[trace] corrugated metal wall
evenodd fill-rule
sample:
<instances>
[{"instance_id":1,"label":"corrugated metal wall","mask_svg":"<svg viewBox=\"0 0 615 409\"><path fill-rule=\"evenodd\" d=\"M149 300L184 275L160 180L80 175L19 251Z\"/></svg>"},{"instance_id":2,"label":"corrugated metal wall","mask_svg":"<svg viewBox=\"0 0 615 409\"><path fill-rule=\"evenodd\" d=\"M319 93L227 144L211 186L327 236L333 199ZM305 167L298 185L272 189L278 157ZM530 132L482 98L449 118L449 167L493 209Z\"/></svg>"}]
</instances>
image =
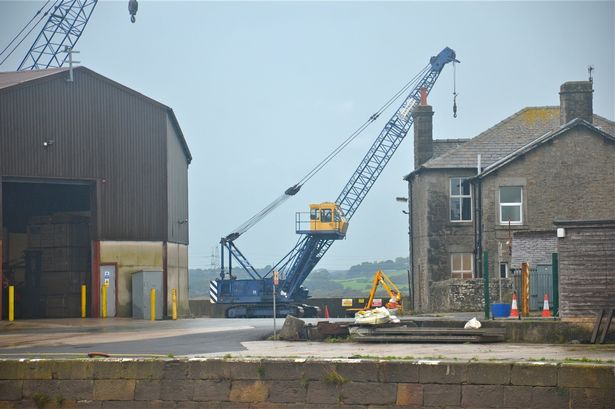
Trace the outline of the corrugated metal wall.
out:
<instances>
[{"instance_id":1,"label":"corrugated metal wall","mask_svg":"<svg viewBox=\"0 0 615 409\"><path fill-rule=\"evenodd\" d=\"M65 80L66 75L57 75L48 80L37 81L0 91L0 171L2 176L74 179L89 179L97 184L96 197L98 212L97 240L168 240L167 177L167 158L171 164L178 160L186 170L186 159L184 153L173 148L167 156L168 111L166 107L104 79L84 68L78 68L75 73L75 80L72 84ZM187 171L182 175L173 175L177 179L187 179ZM43 141L55 141L45 149Z\"/></svg>"},{"instance_id":2,"label":"corrugated metal wall","mask_svg":"<svg viewBox=\"0 0 615 409\"><path fill-rule=\"evenodd\" d=\"M180 141L170 120L167 120L167 145L168 149L167 174L168 208L168 241L183 244L188 244L188 181L186 176L188 169L188 162L184 154Z\"/></svg>"},{"instance_id":3,"label":"corrugated metal wall","mask_svg":"<svg viewBox=\"0 0 615 409\"><path fill-rule=\"evenodd\" d=\"M597 222L591 222L586 225L575 225L555 223L557 227L565 227L565 237L558 240L559 262L560 314L562 318L573 317L594 316L597 310L602 308L615 307L615 220L601 224Z\"/></svg>"}]
</instances>

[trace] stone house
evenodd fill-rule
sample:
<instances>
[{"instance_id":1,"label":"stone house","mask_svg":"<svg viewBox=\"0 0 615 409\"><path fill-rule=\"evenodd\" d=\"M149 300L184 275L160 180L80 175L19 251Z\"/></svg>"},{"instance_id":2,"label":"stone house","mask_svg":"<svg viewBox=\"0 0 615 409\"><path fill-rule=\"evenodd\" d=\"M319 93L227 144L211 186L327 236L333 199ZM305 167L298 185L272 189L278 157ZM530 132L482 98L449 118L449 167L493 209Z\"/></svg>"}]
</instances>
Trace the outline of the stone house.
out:
<instances>
[{"instance_id":1,"label":"stone house","mask_svg":"<svg viewBox=\"0 0 615 409\"><path fill-rule=\"evenodd\" d=\"M415 170L404 178L408 182L410 255L412 279L413 307L417 312L481 310L483 305L482 254L487 251L492 301L510 302L510 272L514 243L538 239L547 232L555 232L554 220L599 219L615 219L615 123L592 113L592 82L567 82L560 87L560 107L527 107L507 118L473 138L465 140L433 140L432 123L433 109L427 105L418 107L415 112ZM547 237L545 247L552 246L552 240Z\"/></svg>"}]
</instances>

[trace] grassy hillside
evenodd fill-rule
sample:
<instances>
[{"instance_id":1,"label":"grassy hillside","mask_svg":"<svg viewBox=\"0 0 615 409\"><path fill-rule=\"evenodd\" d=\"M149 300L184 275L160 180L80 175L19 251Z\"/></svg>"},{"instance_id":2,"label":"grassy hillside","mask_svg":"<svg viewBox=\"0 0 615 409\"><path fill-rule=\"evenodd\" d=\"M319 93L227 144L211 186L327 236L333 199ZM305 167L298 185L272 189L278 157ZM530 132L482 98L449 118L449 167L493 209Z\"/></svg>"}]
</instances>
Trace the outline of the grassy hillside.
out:
<instances>
[{"instance_id":1,"label":"grassy hillside","mask_svg":"<svg viewBox=\"0 0 615 409\"><path fill-rule=\"evenodd\" d=\"M319 270L311 274L303 285L310 290L310 294L314 297L367 297L372 287L373 280L376 270L372 272L362 272L358 274L353 274L349 272L329 272L325 270ZM408 287L407 270L384 270L394 283L399 287L403 294L408 294ZM379 286L378 297L385 297L387 293Z\"/></svg>"},{"instance_id":2,"label":"grassy hillside","mask_svg":"<svg viewBox=\"0 0 615 409\"><path fill-rule=\"evenodd\" d=\"M367 297L372 286L373 277L378 269L382 268L385 272L404 294L408 294L408 277L406 267L408 258L399 258L394 261L389 260L382 262L366 262L353 266L348 271L329 271L325 269L320 269L312 272L303 285L310 290L310 295L317 298L326 297ZM209 281L218 277L218 271L213 270L191 269L189 273L189 287L190 299L209 298ZM386 292L379 288L378 297L386 297Z\"/></svg>"}]
</instances>

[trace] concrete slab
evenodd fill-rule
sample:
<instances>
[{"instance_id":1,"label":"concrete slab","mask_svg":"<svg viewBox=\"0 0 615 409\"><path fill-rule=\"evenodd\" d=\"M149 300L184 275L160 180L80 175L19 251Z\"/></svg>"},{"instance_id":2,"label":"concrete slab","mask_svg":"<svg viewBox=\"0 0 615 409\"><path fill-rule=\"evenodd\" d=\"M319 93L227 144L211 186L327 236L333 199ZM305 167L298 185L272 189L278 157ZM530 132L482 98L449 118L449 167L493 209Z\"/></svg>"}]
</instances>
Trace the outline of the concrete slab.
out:
<instances>
[{"instance_id":1,"label":"concrete slab","mask_svg":"<svg viewBox=\"0 0 615 409\"><path fill-rule=\"evenodd\" d=\"M406 359L480 361L549 362L602 361L615 364L615 344L597 345L526 344L499 343L489 344L362 344L350 342L329 343L324 342L254 341L243 343L247 350L232 353L231 357L250 357L255 358L274 357L316 358L338 359L359 358L390 359L395 358ZM226 354L211 354L208 356L220 356Z\"/></svg>"}]
</instances>

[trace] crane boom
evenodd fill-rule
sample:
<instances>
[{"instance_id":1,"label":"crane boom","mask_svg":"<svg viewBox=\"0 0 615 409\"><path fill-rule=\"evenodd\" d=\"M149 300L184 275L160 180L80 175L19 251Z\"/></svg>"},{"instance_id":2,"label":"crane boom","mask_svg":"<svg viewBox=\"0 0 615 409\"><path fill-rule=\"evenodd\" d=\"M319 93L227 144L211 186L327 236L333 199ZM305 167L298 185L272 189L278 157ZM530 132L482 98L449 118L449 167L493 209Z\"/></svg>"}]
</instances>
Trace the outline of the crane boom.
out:
<instances>
[{"instance_id":1,"label":"crane boom","mask_svg":"<svg viewBox=\"0 0 615 409\"><path fill-rule=\"evenodd\" d=\"M52 9L47 21L31 47L19 66L18 71L25 70L44 69L62 66L69 54L63 52L67 48L72 49L77 42L89 20L92 13L99 0L63 0Z\"/></svg>"},{"instance_id":2,"label":"crane boom","mask_svg":"<svg viewBox=\"0 0 615 409\"><path fill-rule=\"evenodd\" d=\"M454 51L446 46L437 56L431 57L429 65L419 74L420 77L403 102L386 124L342 190L335 203L347 221L352 217L378 178L409 131L413 123L412 113L419 104L421 92L430 92L445 65L451 62L458 62ZM280 283L280 293L284 295L282 301L290 302L304 299L308 293L300 286L320 260L324 256L335 240L343 238L345 234L334 236L325 232L315 230L311 232L301 232L302 236L292 250L268 272L260 278L264 289L268 288L270 276L274 270L281 271L283 279ZM251 266L232 241L222 240L222 259L221 280L211 281L216 291L210 295L219 303L227 303L241 301L242 297L241 291L234 291L232 281L222 292L219 283L231 280L224 280L224 250L228 249L229 274L232 279L230 263L234 257L244 267ZM260 301L265 302L272 300L273 292L264 290ZM225 292L234 296L224 297ZM241 289L241 282L236 286ZM234 280L240 282L245 280Z\"/></svg>"}]
</instances>

